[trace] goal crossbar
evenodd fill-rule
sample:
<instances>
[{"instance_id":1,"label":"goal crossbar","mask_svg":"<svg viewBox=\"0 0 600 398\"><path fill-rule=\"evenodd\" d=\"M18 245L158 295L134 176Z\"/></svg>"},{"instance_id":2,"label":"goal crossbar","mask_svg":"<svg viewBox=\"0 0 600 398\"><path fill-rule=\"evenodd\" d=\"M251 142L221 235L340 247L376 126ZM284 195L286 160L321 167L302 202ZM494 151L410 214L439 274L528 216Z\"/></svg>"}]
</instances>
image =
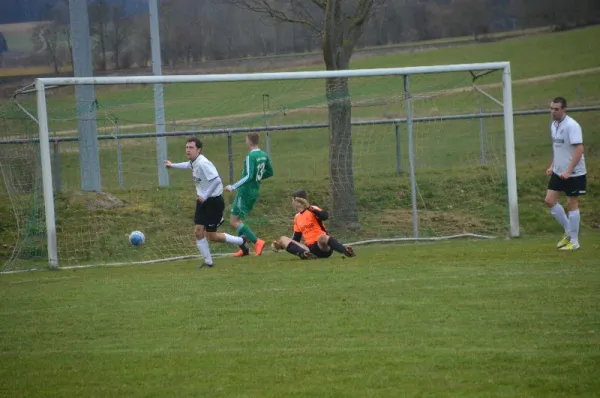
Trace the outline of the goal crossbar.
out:
<instances>
[{"instance_id":1,"label":"goal crossbar","mask_svg":"<svg viewBox=\"0 0 600 398\"><path fill-rule=\"evenodd\" d=\"M484 63L440 65L393 68L354 69L348 70L284 72L228 74L180 75L139 76L66 77L58 77L36 78L35 83L37 105L43 190L48 248L48 260L51 267L58 267L57 235L56 231L49 130L45 90L54 86L79 85L143 84L221 82L314 79L341 78L353 78L383 76L403 76L438 73L485 71L502 70L503 106L507 186L508 196L510 237L519 237L519 229L514 130L512 98L512 86L510 62L490 62ZM409 96L406 100L411 101Z\"/></svg>"},{"instance_id":2,"label":"goal crossbar","mask_svg":"<svg viewBox=\"0 0 600 398\"><path fill-rule=\"evenodd\" d=\"M321 79L332 78L349 78L400 75L410 75L467 71L496 70L502 70L510 67L510 62L494 62L490 63L462 64L423 66L413 67L340 70L326 71L271 72L266 73L218 74L188 75L130 76L75 77L64 77L40 78L36 80L47 86L52 85L98 85L121 84L145 84L178 83L221 82L248 81L281 80Z\"/></svg>"}]
</instances>

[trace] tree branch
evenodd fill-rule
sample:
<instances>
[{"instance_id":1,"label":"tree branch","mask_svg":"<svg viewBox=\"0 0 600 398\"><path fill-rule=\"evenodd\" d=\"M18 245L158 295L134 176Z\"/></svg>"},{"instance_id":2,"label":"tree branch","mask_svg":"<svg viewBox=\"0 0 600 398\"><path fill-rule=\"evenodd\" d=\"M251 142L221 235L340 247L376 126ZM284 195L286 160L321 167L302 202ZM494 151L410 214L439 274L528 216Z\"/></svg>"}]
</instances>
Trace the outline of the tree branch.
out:
<instances>
[{"instance_id":1,"label":"tree branch","mask_svg":"<svg viewBox=\"0 0 600 398\"><path fill-rule=\"evenodd\" d=\"M319 24L318 21L322 21L322 14L324 10L324 4L318 4L320 0L313 0L309 3L305 0L290 0L290 7L294 15L295 15L302 19L308 20L314 22L322 31L322 24ZM317 16L313 15L314 12L317 12Z\"/></svg>"},{"instance_id":2,"label":"tree branch","mask_svg":"<svg viewBox=\"0 0 600 398\"><path fill-rule=\"evenodd\" d=\"M383 4L383 0L360 0L357 10L352 19L351 25L349 27L347 36L342 46L344 55L349 58L358 40L362 34L366 23L371 16L376 2L379 4Z\"/></svg>"},{"instance_id":3,"label":"tree branch","mask_svg":"<svg viewBox=\"0 0 600 398\"><path fill-rule=\"evenodd\" d=\"M317 27L313 21L311 21L307 18L296 18L290 16L285 12L275 8L269 4L269 0L227 0L225 1L240 8L252 11L259 14L265 15L271 18L284 22L295 23L303 25L307 27L319 36L323 34L322 30ZM320 1L318 0L310 0L317 3Z\"/></svg>"},{"instance_id":4,"label":"tree branch","mask_svg":"<svg viewBox=\"0 0 600 398\"><path fill-rule=\"evenodd\" d=\"M340 7L339 0L328 0L326 4L324 29L323 46L323 50L324 60L328 68L336 66L336 45L335 41L336 33L336 27L338 27L338 21L336 19L336 8Z\"/></svg>"},{"instance_id":5,"label":"tree branch","mask_svg":"<svg viewBox=\"0 0 600 398\"><path fill-rule=\"evenodd\" d=\"M310 0L312 3L321 9L324 10L326 9L326 0Z\"/></svg>"}]
</instances>

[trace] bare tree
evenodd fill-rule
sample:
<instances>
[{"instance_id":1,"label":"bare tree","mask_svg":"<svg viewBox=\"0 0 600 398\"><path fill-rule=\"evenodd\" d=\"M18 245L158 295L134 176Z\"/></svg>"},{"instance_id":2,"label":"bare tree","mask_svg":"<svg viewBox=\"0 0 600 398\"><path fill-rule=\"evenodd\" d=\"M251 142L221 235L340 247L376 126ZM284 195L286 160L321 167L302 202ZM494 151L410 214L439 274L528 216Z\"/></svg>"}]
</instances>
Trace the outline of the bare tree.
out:
<instances>
[{"instance_id":1,"label":"bare tree","mask_svg":"<svg viewBox=\"0 0 600 398\"><path fill-rule=\"evenodd\" d=\"M454 0L452 4L453 10L456 14L461 16L461 18L455 18L455 21L461 23L468 34L473 34L475 40L477 40L479 35L486 34L491 24L491 5L479 0Z\"/></svg>"},{"instance_id":2,"label":"bare tree","mask_svg":"<svg viewBox=\"0 0 600 398\"><path fill-rule=\"evenodd\" d=\"M323 58L327 70L344 70L349 68L351 56L369 20L377 8L386 0L228 0L231 3L281 22L295 23L305 26L320 38ZM329 159L330 177L330 191L332 199L332 211L336 223L347 228L358 228L358 220L354 184L353 155L351 135L351 114L352 108L347 78L328 78L325 83L325 88L328 105L330 141Z\"/></svg>"},{"instance_id":3,"label":"bare tree","mask_svg":"<svg viewBox=\"0 0 600 398\"><path fill-rule=\"evenodd\" d=\"M55 74L58 74L60 65L59 58L59 48L61 37L61 33L60 24L54 20L37 25L32 32L32 41L34 45L34 50L37 52L44 52L46 55L48 60L53 67Z\"/></svg>"},{"instance_id":4,"label":"bare tree","mask_svg":"<svg viewBox=\"0 0 600 398\"><path fill-rule=\"evenodd\" d=\"M96 44L99 48L100 64L99 66L101 70L107 70L107 37L110 26L111 15L110 10L110 6L106 0L94 0L90 5L89 9L90 29L92 37Z\"/></svg>"},{"instance_id":5,"label":"bare tree","mask_svg":"<svg viewBox=\"0 0 600 398\"><path fill-rule=\"evenodd\" d=\"M511 6L517 16L524 22L520 23L525 26L548 25L552 25L558 30L600 22L600 3L596 0L578 0L572 3L555 0L531 0L527 1L521 0L511 0Z\"/></svg>"},{"instance_id":6,"label":"bare tree","mask_svg":"<svg viewBox=\"0 0 600 398\"><path fill-rule=\"evenodd\" d=\"M45 22L39 24L33 29L31 38L34 52L41 53L45 55L49 64L53 66L54 72L58 74L62 65L72 62L72 56L70 59L71 50L71 46L69 34L69 23L68 0L56 0L55 2L46 4L42 14L45 18Z\"/></svg>"},{"instance_id":7,"label":"bare tree","mask_svg":"<svg viewBox=\"0 0 600 398\"><path fill-rule=\"evenodd\" d=\"M123 5L119 3L115 3L110 8L111 28L108 33L108 41L110 48L112 51L115 64L115 69L121 69L121 56L128 40L133 30L132 20L127 15Z\"/></svg>"},{"instance_id":8,"label":"bare tree","mask_svg":"<svg viewBox=\"0 0 600 398\"><path fill-rule=\"evenodd\" d=\"M136 64L140 67L144 68L147 67L151 57L151 42L149 18L149 14L140 14L133 21L133 31L131 41L131 46Z\"/></svg>"},{"instance_id":9,"label":"bare tree","mask_svg":"<svg viewBox=\"0 0 600 398\"><path fill-rule=\"evenodd\" d=\"M166 0L161 2L160 7L160 27L161 45L163 53L163 62L167 63L172 67L182 58L185 51L186 42L185 38L190 36L185 30L184 24L185 20L184 16L187 9L182 7L180 3L174 0Z\"/></svg>"}]
</instances>

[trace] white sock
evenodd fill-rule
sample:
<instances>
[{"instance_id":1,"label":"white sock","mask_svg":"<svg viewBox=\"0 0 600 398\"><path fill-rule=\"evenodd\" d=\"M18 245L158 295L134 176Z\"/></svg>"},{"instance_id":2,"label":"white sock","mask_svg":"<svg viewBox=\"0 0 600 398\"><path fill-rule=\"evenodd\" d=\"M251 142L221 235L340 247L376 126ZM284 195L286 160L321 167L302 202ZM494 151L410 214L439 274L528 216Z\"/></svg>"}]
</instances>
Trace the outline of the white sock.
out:
<instances>
[{"instance_id":1,"label":"white sock","mask_svg":"<svg viewBox=\"0 0 600 398\"><path fill-rule=\"evenodd\" d=\"M206 238L204 238L200 240L197 240L196 245L206 264L210 265L214 264L213 263L208 242Z\"/></svg>"},{"instance_id":2,"label":"white sock","mask_svg":"<svg viewBox=\"0 0 600 398\"><path fill-rule=\"evenodd\" d=\"M551 209L550 207L550 212L552 215L559 223L563 228L566 234L569 234L569 219L568 219L564 209L563 206L558 203L556 203Z\"/></svg>"},{"instance_id":3,"label":"white sock","mask_svg":"<svg viewBox=\"0 0 600 398\"><path fill-rule=\"evenodd\" d=\"M230 243L238 246L243 244L244 243L242 238L237 236L235 236L225 233L225 241L228 243Z\"/></svg>"},{"instance_id":4,"label":"white sock","mask_svg":"<svg viewBox=\"0 0 600 398\"><path fill-rule=\"evenodd\" d=\"M575 244L578 244L578 238L580 219L580 213L578 209L573 211L569 211L568 220L569 218L569 234L571 242Z\"/></svg>"}]
</instances>

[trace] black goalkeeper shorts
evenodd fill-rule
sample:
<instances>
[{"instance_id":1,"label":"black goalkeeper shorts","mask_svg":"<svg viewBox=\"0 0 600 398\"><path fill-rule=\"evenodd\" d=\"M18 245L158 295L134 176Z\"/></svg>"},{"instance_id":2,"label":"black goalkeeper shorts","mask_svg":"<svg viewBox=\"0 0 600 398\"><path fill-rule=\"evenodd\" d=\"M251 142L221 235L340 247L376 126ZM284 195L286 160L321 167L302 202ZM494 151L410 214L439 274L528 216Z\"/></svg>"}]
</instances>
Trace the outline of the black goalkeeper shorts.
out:
<instances>
[{"instance_id":1,"label":"black goalkeeper shorts","mask_svg":"<svg viewBox=\"0 0 600 398\"><path fill-rule=\"evenodd\" d=\"M333 249L329 248L329 251L325 251L320 248L317 242L312 244L307 246L312 254L313 254L319 258L326 258L330 257L333 253Z\"/></svg>"}]
</instances>

